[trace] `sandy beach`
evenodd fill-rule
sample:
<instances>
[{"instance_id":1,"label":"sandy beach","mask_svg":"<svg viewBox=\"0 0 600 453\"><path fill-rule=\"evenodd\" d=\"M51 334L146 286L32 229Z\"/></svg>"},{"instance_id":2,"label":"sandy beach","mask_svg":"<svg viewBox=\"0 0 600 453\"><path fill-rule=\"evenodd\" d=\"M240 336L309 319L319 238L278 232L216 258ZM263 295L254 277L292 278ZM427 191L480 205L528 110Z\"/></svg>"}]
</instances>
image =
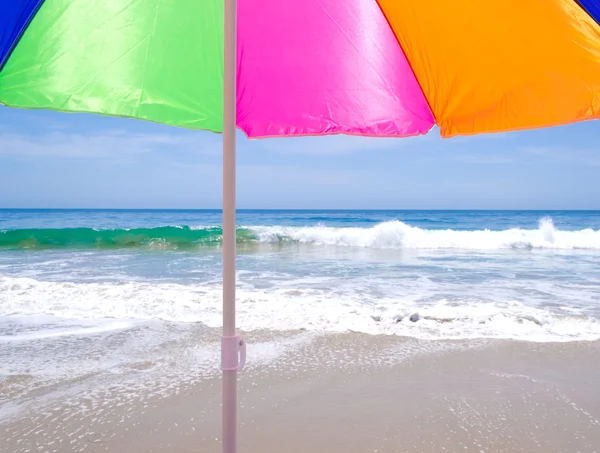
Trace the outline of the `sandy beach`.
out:
<instances>
[{"instance_id":1,"label":"sandy beach","mask_svg":"<svg viewBox=\"0 0 600 453\"><path fill-rule=\"evenodd\" d=\"M434 452L497 453L536 452L592 453L600 451L600 342L534 343L502 340L430 341L358 334L318 335L302 332L283 334L260 332L249 335L249 365L240 376L239 450L250 452L276 451L297 452ZM0 451L13 453L82 451L91 452L220 452L220 380L216 366L182 380L173 375L168 383L154 376L157 364L135 360L128 375L94 376L31 392L5 413L0 425ZM217 345L207 341L194 349L205 358Z\"/></svg>"}]
</instances>

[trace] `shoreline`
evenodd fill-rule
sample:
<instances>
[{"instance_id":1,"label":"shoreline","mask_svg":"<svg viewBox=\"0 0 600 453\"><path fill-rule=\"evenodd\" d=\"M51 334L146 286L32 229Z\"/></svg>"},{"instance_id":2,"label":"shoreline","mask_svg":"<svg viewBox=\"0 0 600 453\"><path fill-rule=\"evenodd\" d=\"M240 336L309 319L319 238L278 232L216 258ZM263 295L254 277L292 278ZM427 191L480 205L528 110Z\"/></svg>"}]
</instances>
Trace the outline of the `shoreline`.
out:
<instances>
[{"instance_id":1,"label":"shoreline","mask_svg":"<svg viewBox=\"0 0 600 453\"><path fill-rule=\"evenodd\" d=\"M239 451L334 452L434 452L499 453L600 452L600 342L536 343L508 340L473 340L437 341L358 334L330 334L254 332L244 335L249 344L249 364L239 377ZM20 411L0 419L0 451L15 453L41 451L132 452L220 452L220 375L211 335L206 332L185 348L188 362L184 364L183 351L166 349L155 356L164 358L162 363L134 356L127 370L110 370L58 384L22 399ZM11 400L0 405L5 414L18 403Z\"/></svg>"}]
</instances>

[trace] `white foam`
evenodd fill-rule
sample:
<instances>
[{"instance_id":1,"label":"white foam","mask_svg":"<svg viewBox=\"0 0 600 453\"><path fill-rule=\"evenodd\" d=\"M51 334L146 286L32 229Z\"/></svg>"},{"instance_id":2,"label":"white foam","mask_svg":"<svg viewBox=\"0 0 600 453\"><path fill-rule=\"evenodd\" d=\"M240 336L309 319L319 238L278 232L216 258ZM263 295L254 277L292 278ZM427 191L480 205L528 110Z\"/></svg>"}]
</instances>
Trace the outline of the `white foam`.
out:
<instances>
[{"instance_id":1,"label":"white foam","mask_svg":"<svg viewBox=\"0 0 600 453\"><path fill-rule=\"evenodd\" d=\"M20 333L13 335L0 335L0 343L15 342L21 342L37 340L43 340L47 339L71 336L84 336L129 329L136 324L130 321L116 321L99 324L95 326L85 327L63 328L55 328L44 330L30 332Z\"/></svg>"},{"instance_id":2,"label":"white foam","mask_svg":"<svg viewBox=\"0 0 600 453\"><path fill-rule=\"evenodd\" d=\"M538 229L529 230L516 228L502 231L480 230L473 231L443 230L429 230L411 226L399 221L388 221L369 228L337 228L321 226L305 227L269 226L247 227L257 235L259 241L268 243L286 241L309 244L380 248L437 249L491 250L502 249L587 249L600 250L600 230L587 229L576 231L564 231L556 229L551 219L541 219Z\"/></svg>"},{"instance_id":3,"label":"white foam","mask_svg":"<svg viewBox=\"0 0 600 453\"><path fill-rule=\"evenodd\" d=\"M426 287L418 286L414 294L403 297L391 295L385 297L371 296L361 292L307 288L293 289L287 285L271 290L258 290L248 286L237 290L237 308L240 329L249 331L263 329L286 331L301 329L318 332L340 332L355 331L371 334L399 335L425 339L506 338L534 341L567 341L600 339L600 321L590 316L532 306L501 296L491 301L477 295L476 290L470 295L463 293L460 300L447 300L440 296L431 300L424 300L415 294L426 291ZM211 327L219 327L221 323L221 288L217 284L204 286L134 282L122 284L112 283L74 283L44 282L26 278L0 278L0 316L35 316L43 314L72 319L162 320L180 322L200 322ZM417 311L422 319L413 323L408 317Z\"/></svg>"}]
</instances>

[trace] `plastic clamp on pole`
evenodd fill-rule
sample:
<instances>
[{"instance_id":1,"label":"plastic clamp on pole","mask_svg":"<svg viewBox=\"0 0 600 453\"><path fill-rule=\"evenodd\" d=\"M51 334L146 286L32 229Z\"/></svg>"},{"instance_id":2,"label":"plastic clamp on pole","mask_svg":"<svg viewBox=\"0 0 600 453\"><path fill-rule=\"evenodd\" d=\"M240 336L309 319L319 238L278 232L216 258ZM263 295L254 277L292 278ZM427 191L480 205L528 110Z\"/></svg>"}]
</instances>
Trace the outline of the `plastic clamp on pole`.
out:
<instances>
[{"instance_id":1,"label":"plastic clamp on pole","mask_svg":"<svg viewBox=\"0 0 600 453\"><path fill-rule=\"evenodd\" d=\"M221 336L221 369L224 371L241 371L244 367L246 360L246 344L242 338L238 335L233 336Z\"/></svg>"}]
</instances>

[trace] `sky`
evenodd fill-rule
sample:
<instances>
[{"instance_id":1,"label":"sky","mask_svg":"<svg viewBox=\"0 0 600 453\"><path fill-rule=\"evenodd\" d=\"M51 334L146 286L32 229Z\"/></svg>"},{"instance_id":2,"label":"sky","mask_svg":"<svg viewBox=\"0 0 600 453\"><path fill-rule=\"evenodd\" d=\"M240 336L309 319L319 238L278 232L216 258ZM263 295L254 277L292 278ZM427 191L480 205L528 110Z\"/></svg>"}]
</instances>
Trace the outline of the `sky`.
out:
<instances>
[{"instance_id":1,"label":"sky","mask_svg":"<svg viewBox=\"0 0 600 453\"><path fill-rule=\"evenodd\" d=\"M436 128L423 137L384 139L338 136L249 140L238 132L238 208L246 209L600 209L600 122L593 121L546 129L443 139ZM93 115L10 109L0 106L0 208L101 208L212 209L221 207L221 136L213 133L187 130L136 120Z\"/></svg>"}]
</instances>

